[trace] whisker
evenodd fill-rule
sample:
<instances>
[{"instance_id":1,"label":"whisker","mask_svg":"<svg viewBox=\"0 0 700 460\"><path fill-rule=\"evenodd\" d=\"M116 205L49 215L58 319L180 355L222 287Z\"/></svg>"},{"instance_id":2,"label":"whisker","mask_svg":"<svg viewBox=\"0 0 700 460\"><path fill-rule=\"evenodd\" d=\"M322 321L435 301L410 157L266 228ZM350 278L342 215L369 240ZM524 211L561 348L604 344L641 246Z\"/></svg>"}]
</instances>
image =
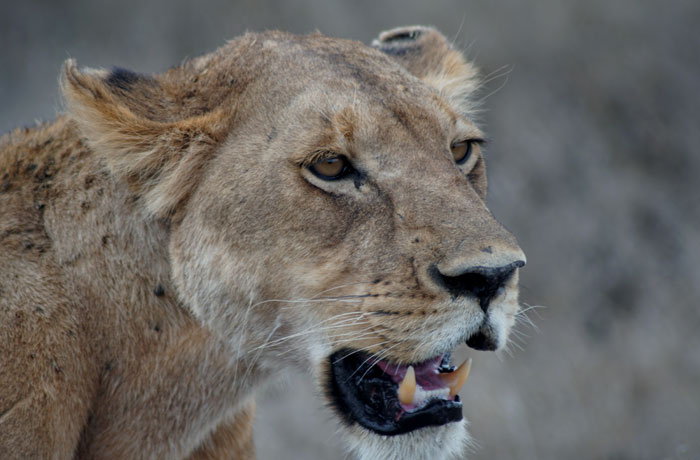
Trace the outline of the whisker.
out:
<instances>
[{"instance_id":1,"label":"whisker","mask_svg":"<svg viewBox=\"0 0 700 460\"><path fill-rule=\"evenodd\" d=\"M352 355L363 351L367 349L369 349L375 346L380 346L382 345L390 342L390 340L387 340L376 344L372 344L362 348L356 349L334 361L333 364L336 364L341 361Z\"/></svg>"},{"instance_id":2,"label":"whisker","mask_svg":"<svg viewBox=\"0 0 700 460\"><path fill-rule=\"evenodd\" d=\"M466 12L464 12L463 15L460 25L457 31L454 35L451 40L451 44L456 47L456 42L459 37L460 34L464 25L466 18Z\"/></svg>"},{"instance_id":3,"label":"whisker","mask_svg":"<svg viewBox=\"0 0 700 460\"><path fill-rule=\"evenodd\" d=\"M353 337L339 340L335 340L331 342L331 345L334 346L340 344L349 342L356 341L359 339L375 336L379 337L376 332L372 331L367 331L363 333Z\"/></svg>"},{"instance_id":4,"label":"whisker","mask_svg":"<svg viewBox=\"0 0 700 460\"><path fill-rule=\"evenodd\" d=\"M357 282L353 283L349 283L341 285L326 289L313 296L312 295L312 299L316 298L321 295L327 292L339 289L346 287L355 285L368 284L372 284L372 282Z\"/></svg>"},{"instance_id":5,"label":"whisker","mask_svg":"<svg viewBox=\"0 0 700 460\"><path fill-rule=\"evenodd\" d=\"M375 365L385 357L389 352L391 350L397 346L401 344L401 342L397 342L397 343L390 347L384 350L377 355L375 361L370 364L364 374L359 378L361 382L364 378L374 365ZM362 365L357 369L359 370L362 366ZM354 374L356 371L352 373Z\"/></svg>"},{"instance_id":6,"label":"whisker","mask_svg":"<svg viewBox=\"0 0 700 460\"><path fill-rule=\"evenodd\" d=\"M251 370L260 358L262 354L262 348L260 351L247 366L246 372L243 377L242 381L240 385L243 388L247 380L249 374ZM269 341L269 340L279 327L281 325L277 324L275 326L268 335L265 341Z\"/></svg>"},{"instance_id":7,"label":"whisker","mask_svg":"<svg viewBox=\"0 0 700 460\"><path fill-rule=\"evenodd\" d=\"M288 303L292 304L297 303L320 303L336 301L340 302L359 303L362 301L358 300L354 300L370 296L368 295L361 295L353 296L347 295L349 296L325 297L326 298L309 299L270 299L263 301L261 301L253 305L253 307L266 303L276 302L283 303ZM281 309L289 309L292 307L281 307Z\"/></svg>"},{"instance_id":8,"label":"whisker","mask_svg":"<svg viewBox=\"0 0 700 460\"><path fill-rule=\"evenodd\" d=\"M497 93L505 87L508 82L509 78L509 74L506 74L503 83L493 91L484 96L479 99L479 103L481 104L487 99Z\"/></svg>"},{"instance_id":9,"label":"whisker","mask_svg":"<svg viewBox=\"0 0 700 460\"><path fill-rule=\"evenodd\" d=\"M376 336L376 332L364 330L356 334L353 331L353 337L334 340L329 341L329 345L332 347L344 343L358 341L356 340L370 338ZM288 349L278 352L277 355L279 357L283 356L293 351L293 349L289 348Z\"/></svg>"},{"instance_id":10,"label":"whisker","mask_svg":"<svg viewBox=\"0 0 700 460\"><path fill-rule=\"evenodd\" d=\"M257 347L250 350L249 353L257 350L261 348L276 345L282 342L298 337L310 334L346 327L346 324L336 324L320 328L310 329L292 334L281 338L276 339L270 342ZM369 321L365 322L353 323L355 324L371 324Z\"/></svg>"},{"instance_id":11,"label":"whisker","mask_svg":"<svg viewBox=\"0 0 700 460\"><path fill-rule=\"evenodd\" d=\"M484 85L496 79L501 77L506 76L513 72L514 68L513 66L506 64L494 70L480 79L480 85Z\"/></svg>"},{"instance_id":12,"label":"whisker","mask_svg":"<svg viewBox=\"0 0 700 460\"><path fill-rule=\"evenodd\" d=\"M523 316L516 316L515 318L516 324L521 325L519 324L524 324L534 329L534 330L538 332L540 331L538 326L527 316L525 315L521 315Z\"/></svg>"},{"instance_id":13,"label":"whisker","mask_svg":"<svg viewBox=\"0 0 700 460\"><path fill-rule=\"evenodd\" d=\"M524 303L522 304L526 306L526 308L522 308L516 313L518 314L522 314L529 311L533 310L542 309L547 309L547 307L542 305L531 305Z\"/></svg>"}]
</instances>

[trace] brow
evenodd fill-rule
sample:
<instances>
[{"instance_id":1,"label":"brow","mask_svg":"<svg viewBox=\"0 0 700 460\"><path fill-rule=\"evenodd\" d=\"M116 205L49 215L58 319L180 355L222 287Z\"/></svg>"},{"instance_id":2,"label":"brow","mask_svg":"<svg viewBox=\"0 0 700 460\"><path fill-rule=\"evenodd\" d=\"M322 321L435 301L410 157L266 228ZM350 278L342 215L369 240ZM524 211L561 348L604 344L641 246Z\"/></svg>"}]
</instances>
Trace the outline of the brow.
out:
<instances>
[{"instance_id":1,"label":"brow","mask_svg":"<svg viewBox=\"0 0 700 460\"><path fill-rule=\"evenodd\" d=\"M321 132L305 141L306 145L302 146L290 160L295 164L301 166L307 166L325 158L329 158L341 154L352 156L350 146L353 142L359 116L353 106L346 106L338 110L318 112L322 125Z\"/></svg>"},{"instance_id":2,"label":"brow","mask_svg":"<svg viewBox=\"0 0 700 460\"><path fill-rule=\"evenodd\" d=\"M455 128L456 139L463 140L474 140L482 144L487 143L487 137L484 132L477 127L469 120L461 116L455 120Z\"/></svg>"}]
</instances>

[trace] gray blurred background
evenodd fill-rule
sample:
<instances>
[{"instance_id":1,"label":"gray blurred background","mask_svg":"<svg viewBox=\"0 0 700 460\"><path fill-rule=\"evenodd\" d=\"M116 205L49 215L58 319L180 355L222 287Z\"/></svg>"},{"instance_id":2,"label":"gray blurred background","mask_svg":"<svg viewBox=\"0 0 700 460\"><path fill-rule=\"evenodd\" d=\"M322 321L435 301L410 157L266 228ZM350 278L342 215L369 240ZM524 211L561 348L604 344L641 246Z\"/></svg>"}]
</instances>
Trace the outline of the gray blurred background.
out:
<instances>
[{"instance_id":1,"label":"gray blurred background","mask_svg":"<svg viewBox=\"0 0 700 460\"><path fill-rule=\"evenodd\" d=\"M538 329L522 324L509 355L462 350L474 358L472 377L462 393L476 446L469 459L700 459L700 198L700 129L700 2L635 0L539 1L321 1L140 0L104 1L3 1L0 16L0 132L54 117L61 105L56 82L62 60L73 56L83 66L117 66L154 73L213 49L245 31L277 28L299 33L315 31L368 43L383 29L414 23L435 25L472 57L490 78L481 94L485 109L480 120L492 139L487 151L490 174L490 206L498 218L517 235L530 260L522 275L522 301L538 307L527 312ZM292 374L289 383L266 392L261 399L255 434L260 459L344 459L331 414L317 403L306 376Z\"/></svg>"}]
</instances>

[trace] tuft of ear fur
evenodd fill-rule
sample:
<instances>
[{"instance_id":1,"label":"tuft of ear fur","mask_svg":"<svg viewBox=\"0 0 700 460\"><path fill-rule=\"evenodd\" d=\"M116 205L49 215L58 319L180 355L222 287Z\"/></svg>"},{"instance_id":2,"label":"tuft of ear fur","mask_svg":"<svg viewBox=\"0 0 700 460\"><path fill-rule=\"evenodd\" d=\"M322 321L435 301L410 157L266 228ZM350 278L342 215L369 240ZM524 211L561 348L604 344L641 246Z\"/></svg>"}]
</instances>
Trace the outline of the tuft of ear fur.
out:
<instances>
[{"instance_id":1,"label":"tuft of ear fur","mask_svg":"<svg viewBox=\"0 0 700 460\"><path fill-rule=\"evenodd\" d=\"M423 26L408 26L397 28L380 33L379 37L372 42L372 46L396 60L415 76L434 88L444 97L449 100L456 109L465 114L469 114L474 108L473 94L479 85L478 71L476 67L465 59L461 52L455 50L443 35L434 28Z\"/></svg>"},{"instance_id":2,"label":"tuft of ear fur","mask_svg":"<svg viewBox=\"0 0 700 460\"><path fill-rule=\"evenodd\" d=\"M101 157L110 171L128 184L132 192L142 197L146 207L155 217L166 217L172 215L176 207L189 197L205 164L225 131L222 115L218 109L184 119L177 119L177 107L173 107L166 87L155 77L139 75L126 70L78 69L74 60L70 59L64 63L61 80L61 87L68 109L91 148Z\"/></svg>"}]
</instances>

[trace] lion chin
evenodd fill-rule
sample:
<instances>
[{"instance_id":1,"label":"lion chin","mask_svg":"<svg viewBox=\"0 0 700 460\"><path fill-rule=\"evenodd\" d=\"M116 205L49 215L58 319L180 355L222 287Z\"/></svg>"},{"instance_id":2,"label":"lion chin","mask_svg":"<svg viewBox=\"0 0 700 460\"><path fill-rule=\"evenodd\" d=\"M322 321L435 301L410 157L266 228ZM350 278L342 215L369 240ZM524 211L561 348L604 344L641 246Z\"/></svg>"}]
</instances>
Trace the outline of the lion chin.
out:
<instances>
[{"instance_id":1,"label":"lion chin","mask_svg":"<svg viewBox=\"0 0 700 460\"><path fill-rule=\"evenodd\" d=\"M466 419L437 427L425 427L400 436L383 436L359 427L346 430L345 442L350 451L360 460L394 460L417 459L445 460L459 458L470 444L471 439L468 433Z\"/></svg>"}]
</instances>

